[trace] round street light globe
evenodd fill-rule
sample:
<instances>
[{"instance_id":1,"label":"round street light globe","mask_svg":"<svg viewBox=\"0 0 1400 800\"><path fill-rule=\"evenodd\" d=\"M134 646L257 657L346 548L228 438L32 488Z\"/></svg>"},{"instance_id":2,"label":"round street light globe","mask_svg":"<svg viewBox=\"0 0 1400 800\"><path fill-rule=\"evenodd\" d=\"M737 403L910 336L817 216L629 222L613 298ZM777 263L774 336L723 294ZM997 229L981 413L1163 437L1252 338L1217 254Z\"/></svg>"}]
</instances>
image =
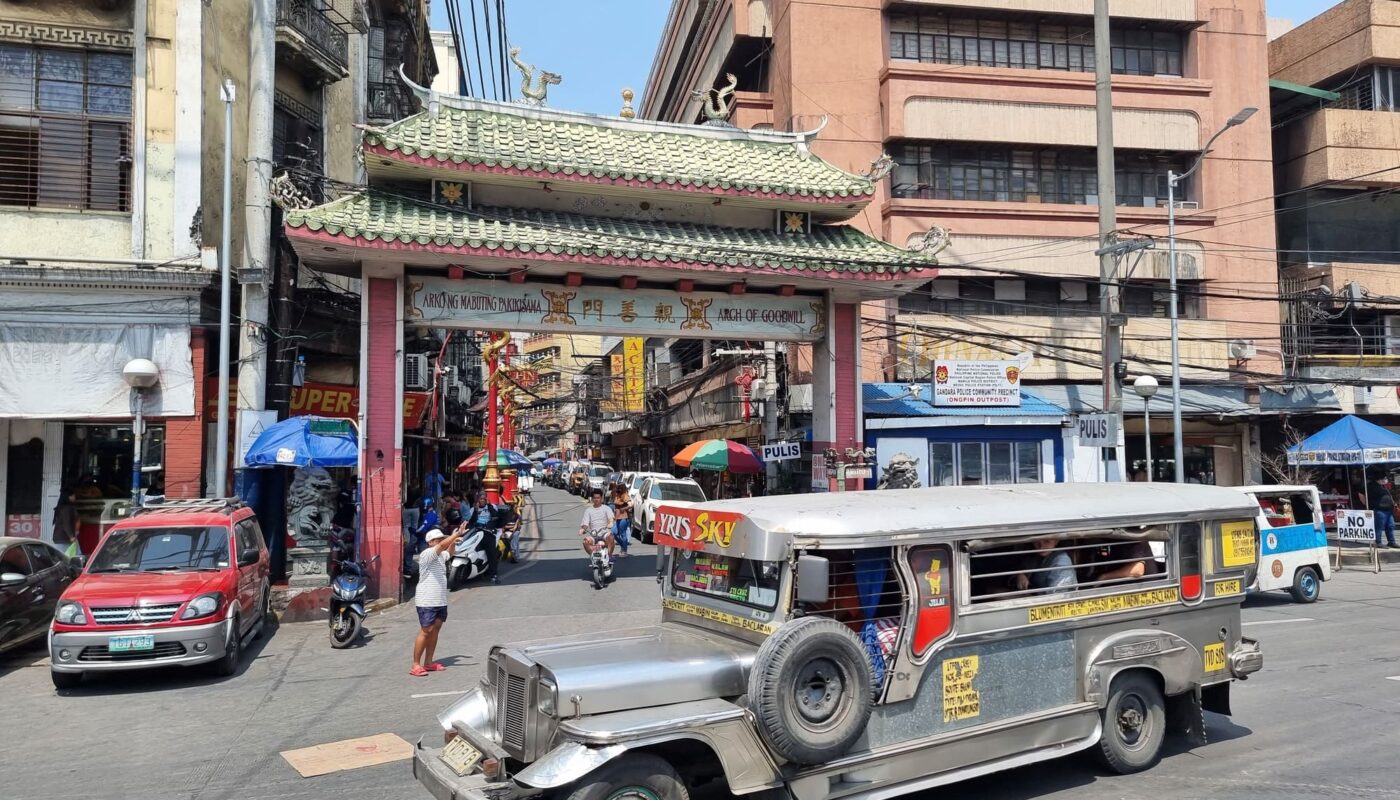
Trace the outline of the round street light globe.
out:
<instances>
[{"instance_id":1,"label":"round street light globe","mask_svg":"<svg viewBox=\"0 0 1400 800\"><path fill-rule=\"evenodd\" d=\"M123 377L127 384L132 388L143 389L153 387L159 381L159 369L156 364L145 358L136 358L127 362L122 371Z\"/></svg>"},{"instance_id":2,"label":"round street light globe","mask_svg":"<svg viewBox=\"0 0 1400 800\"><path fill-rule=\"evenodd\" d=\"M1149 398L1155 395L1158 390L1158 382L1152 375L1142 375L1135 379L1133 386L1135 393L1144 398Z\"/></svg>"}]
</instances>

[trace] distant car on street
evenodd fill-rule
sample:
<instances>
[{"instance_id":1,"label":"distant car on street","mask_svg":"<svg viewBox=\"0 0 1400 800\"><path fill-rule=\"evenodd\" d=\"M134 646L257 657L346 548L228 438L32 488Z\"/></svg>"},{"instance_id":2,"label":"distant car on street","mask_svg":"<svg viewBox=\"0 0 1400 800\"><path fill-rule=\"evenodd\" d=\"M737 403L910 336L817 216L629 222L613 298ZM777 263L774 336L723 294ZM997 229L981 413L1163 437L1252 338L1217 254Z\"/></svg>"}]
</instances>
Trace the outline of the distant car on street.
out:
<instances>
[{"instance_id":1,"label":"distant car on street","mask_svg":"<svg viewBox=\"0 0 1400 800\"><path fill-rule=\"evenodd\" d=\"M594 463L587 466L585 487L582 493L587 496L594 489L608 490L610 476L615 472L609 464Z\"/></svg>"},{"instance_id":2,"label":"distant car on street","mask_svg":"<svg viewBox=\"0 0 1400 800\"><path fill-rule=\"evenodd\" d=\"M81 560L71 560L53 546L33 539L0 536L0 653L21 647L45 634L60 597L79 572Z\"/></svg>"},{"instance_id":3,"label":"distant car on street","mask_svg":"<svg viewBox=\"0 0 1400 800\"><path fill-rule=\"evenodd\" d=\"M52 681L57 689L74 688L86 672L127 670L161 666L211 664L219 675L232 675L238 667L244 642L261 634L270 612L269 554L252 508L238 501L206 500L168 503L143 509L112 527L88 561L81 575L65 591L52 616L50 643Z\"/></svg>"},{"instance_id":4,"label":"distant car on street","mask_svg":"<svg viewBox=\"0 0 1400 800\"><path fill-rule=\"evenodd\" d=\"M639 535L643 542L652 543L655 530L655 517L657 507L663 503L670 506L684 507L707 501L704 493L698 483L688 478L679 479L667 477L645 479L634 502Z\"/></svg>"}]
</instances>

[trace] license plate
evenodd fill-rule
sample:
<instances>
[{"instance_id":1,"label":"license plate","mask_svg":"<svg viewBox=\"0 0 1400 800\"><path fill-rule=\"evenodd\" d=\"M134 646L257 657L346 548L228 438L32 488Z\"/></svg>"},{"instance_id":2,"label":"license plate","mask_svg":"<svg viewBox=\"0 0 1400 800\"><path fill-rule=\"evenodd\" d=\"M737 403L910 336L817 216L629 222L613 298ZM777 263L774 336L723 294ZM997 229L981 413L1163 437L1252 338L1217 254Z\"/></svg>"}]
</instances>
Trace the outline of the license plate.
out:
<instances>
[{"instance_id":1,"label":"license plate","mask_svg":"<svg viewBox=\"0 0 1400 800\"><path fill-rule=\"evenodd\" d=\"M1238 594L1241 592L1241 581L1237 579L1231 580L1219 581L1214 584L1214 596L1220 596Z\"/></svg>"},{"instance_id":2,"label":"license plate","mask_svg":"<svg viewBox=\"0 0 1400 800\"><path fill-rule=\"evenodd\" d=\"M154 635L134 635L132 636L114 636L109 638L109 652L115 653L124 652L137 652L154 650Z\"/></svg>"},{"instance_id":3,"label":"license plate","mask_svg":"<svg viewBox=\"0 0 1400 800\"><path fill-rule=\"evenodd\" d=\"M441 760L459 776L466 776L475 766L482 756L481 751L459 736L455 738L445 746L439 756Z\"/></svg>"},{"instance_id":4,"label":"license plate","mask_svg":"<svg viewBox=\"0 0 1400 800\"><path fill-rule=\"evenodd\" d=\"M1226 660L1225 647L1224 643L1215 643L1204 646L1203 658L1204 662L1203 666L1205 672L1213 672L1223 670L1226 666Z\"/></svg>"}]
</instances>

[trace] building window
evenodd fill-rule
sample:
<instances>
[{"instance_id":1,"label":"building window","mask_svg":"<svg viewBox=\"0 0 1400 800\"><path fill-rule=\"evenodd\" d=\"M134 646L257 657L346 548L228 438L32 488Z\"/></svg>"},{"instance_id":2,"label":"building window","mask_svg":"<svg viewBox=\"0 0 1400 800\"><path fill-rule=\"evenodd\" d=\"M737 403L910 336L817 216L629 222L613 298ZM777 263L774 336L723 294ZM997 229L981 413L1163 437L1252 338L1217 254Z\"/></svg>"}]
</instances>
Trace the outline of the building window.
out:
<instances>
[{"instance_id":1,"label":"building window","mask_svg":"<svg viewBox=\"0 0 1400 800\"><path fill-rule=\"evenodd\" d=\"M990 485L1043 482L1041 458L1042 441L1019 441L1015 442L930 442L929 447L929 486Z\"/></svg>"},{"instance_id":2,"label":"building window","mask_svg":"<svg viewBox=\"0 0 1400 800\"><path fill-rule=\"evenodd\" d=\"M903 198L1096 205L1097 201L1096 157L1093 148L1018 148L998 144L900 142L890 146L895 162L892 195ZM1119 206L1158 207L1166 204L1168 170L1184 171L1185 161L1180 155L1118 150L1115 155Z\"/></svg>"},{"instance_id":3,"label":"building window","mask_svg":"<svg viewBox=\"0 0 1400 800\"><path fill-rule=\"evenodd\" d=\"M132 88L132 62L129 54L9 44L0 44L0 205L118 211L130 211L130 152Z\"/></svg>"},{"instance_id":4,"label":"building window","mask_svg":"<svg viewBox=\"0 0 1400 800\"><path fill-rule=\"evenodd\" d=\"M322 118L319 98L314 106L303 103L278 91L275 95L273 122L273 161L278 167L309 171L318 174L322 173L322 152L324 145Z\"/></svg>"},{"instance_id":5,"label":"building window","mask_svg":"<svg viewBox=\"0 0 1400 800\"><path fill-rule=\"evenodd\" d=\"M1392 66L1375 66L1361 75L1353 77L1333 90L1341 96L1336 100L1326 103L1326 107L1355 110L1376 111L1400 111L1400 67Z\"/></svg>"},{"instance_id":6,"label":"building window","mask_svg":"<svg viewBox=\"0 0 1400 800\"><path fill-rule=\"evenodd\" d=\"M890 20L890 49L891 59L974 66L1092 72L1094 68L1093 24L1067 21L1063 18L989 16L985 17L930 12L891 15ZM1185 38L1180 31L1139 27L1110 29L1112 72L1116 74L1181 76Z\"/></svg>"},{"instance_id":7,"label":"building window","mask_svg":"<svg viewBox=\"0 0 1400 800\"><path fill-rule=\"evenodd\" d=\"M1090 279L1025 278L1015 281L1022 293L1008 295L1005 291L1006 280L988 276L939 279L899 298L900 313L933 313L957 316L1029 316L1072 317L1093 316L1100 314L1099 283ZM1134 283L1124 287L1120 296L1123 313L1133 317L1168 317L1170 313L1170 295L1164 288L1151 284ZM1180 291L1179 317L1189 319L1200 318L1198 282L1183 282Z\"/></svg>"}]
</instances>

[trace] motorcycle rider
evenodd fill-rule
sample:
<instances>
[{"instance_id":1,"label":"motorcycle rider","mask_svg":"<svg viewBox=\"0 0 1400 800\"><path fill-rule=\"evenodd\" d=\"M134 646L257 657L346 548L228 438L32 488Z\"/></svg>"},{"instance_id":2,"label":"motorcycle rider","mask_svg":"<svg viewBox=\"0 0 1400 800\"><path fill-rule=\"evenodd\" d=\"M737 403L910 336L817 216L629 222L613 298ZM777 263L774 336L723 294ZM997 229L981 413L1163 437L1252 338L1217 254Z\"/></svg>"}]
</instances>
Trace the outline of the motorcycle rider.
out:
<instances>
[{"instance_id":1,"label":"motorcycle rider","mask_svg":"<svg viewBox=\"0 0 1400 800\"><path fill-rule=\"evenodd\" d=\"M594 531L605 531L604 541L607 545L610 559L615 551L616 543L611 531L614 521L614 512L603 504L604 492L601 488L594 488L590 494L590 505L584 509L579 532L582 538L584 551L591 556L595 545Z\"/></svg>"},{"instance_id":2,"label":"motorcycle rider","mask_svg":"<svg viewBox=\"0 0 1400 800\"><path fill-rule=\"evenodd\" d=\"M520 557L519 552L519 541L522 521L519 509L523 504L523 498L517 495L516 502L502 504L499 509L498 522L500 526L500 536L502 544L503 555L509 563L518 563Z\"/></svg>"},{"instance_id":3,"label":"motorcycle rider","mask_svg":"<svg viewBox=\"0 0 1400 800\"><path fill-rule=\"evenodd\" d=\"M500 510L488 502L487 495L483 492L479 494L469 495L470 507L466 513L465 520L469 530L483 529L484 533L482 544L487 560L486 576L493 585L501 583L497 574L500 554L497 543L497 533L500 526Z\"/></svg>"}]
</instances>

